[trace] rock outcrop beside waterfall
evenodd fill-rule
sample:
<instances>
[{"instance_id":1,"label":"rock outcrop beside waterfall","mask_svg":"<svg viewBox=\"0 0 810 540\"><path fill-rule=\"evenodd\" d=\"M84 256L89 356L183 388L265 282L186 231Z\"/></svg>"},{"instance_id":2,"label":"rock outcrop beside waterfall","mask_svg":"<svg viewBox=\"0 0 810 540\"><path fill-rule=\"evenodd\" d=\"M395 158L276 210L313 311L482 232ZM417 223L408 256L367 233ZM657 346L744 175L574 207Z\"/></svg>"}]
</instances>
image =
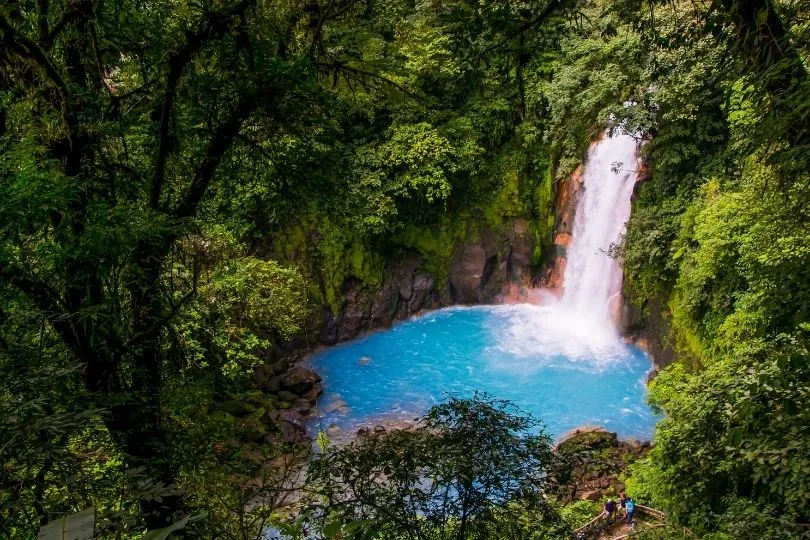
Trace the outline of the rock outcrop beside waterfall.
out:
<instances>
[{"instance_id":1,"label":"rock outcrop beside waterfall","mask_svg":"<svg viewBox=\"0 0 810 540\"><path fill-rule=\"evenodd\" d=\"M383 273L382 284L376 285L350 275L343 282L343 300L335 313L329 305L324 307L322 330L319 337L321 343L329 345L352 339L366 331L389 326L396 321L405 319L421 311L459 304L497 303L511 291L529 289L539 276L540 266L531 264L538 245L525 218L515 218L498 228L484 224L473 234L454 243L445 275L438 275L428 269L424 258L417 252L405 251L387 261Z\"/></svg>"}]
</instances>

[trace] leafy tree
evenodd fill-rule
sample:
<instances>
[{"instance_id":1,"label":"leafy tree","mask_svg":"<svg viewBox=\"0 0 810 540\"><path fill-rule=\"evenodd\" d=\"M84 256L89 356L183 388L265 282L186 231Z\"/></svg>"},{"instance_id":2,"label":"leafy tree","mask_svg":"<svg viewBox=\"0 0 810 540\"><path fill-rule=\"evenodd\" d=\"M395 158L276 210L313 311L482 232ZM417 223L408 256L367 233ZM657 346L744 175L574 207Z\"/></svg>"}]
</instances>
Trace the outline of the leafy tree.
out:
<instances>
[{"instance_id":1,"label":"leafy tree","mask_svg":"<svg viewBox=\"0 0 810 540\"><path fill-rule=\"evenodd\" d=\"M546 500L563 478L564 470L552 451L550 438L543 434L537 421L525 416L508 403L481 394L469 399L452 398L430 409L415 428L366 437L343 446L330 446L313 459L308 482L318 497L311 514L321 530L336 528L343 524L360 523L360 530L373 532L378 538L540 538L553 533L564 534L564 525L552 504Z\"/></svg>"},{"instance_id":2,"label":"leafy tree","mask_svg":"<svg viewBox=\"0 0 810 540\"><path fill-rule=\"evenodd\" d=\"M306 29L323 18L348 16L342 4L310 10L304 22L293 6L275 11L248 1L207 4L159 4L145 10L133 3L14 4L0 12L0 64L6 84L2 92L2 238L0 246L0 283L19 292L44 316L49 328L84 366L81 375L86 389L108 413L102 419L132 467L143 467L149 477L170 486L177 470L165 454L168 433L160 410L165 370L171 369L162 341L183 302L177 303L165 274L175 245L197 227L195 219L211 185L229 176L238 177L240 149L253 147L251 138L289 124L286 119L317 105L317 74L309 57L313 36ZM164 524L180 503L175 496L143 502L142 508L149 527Z\"/></svg>"}]
</instances>

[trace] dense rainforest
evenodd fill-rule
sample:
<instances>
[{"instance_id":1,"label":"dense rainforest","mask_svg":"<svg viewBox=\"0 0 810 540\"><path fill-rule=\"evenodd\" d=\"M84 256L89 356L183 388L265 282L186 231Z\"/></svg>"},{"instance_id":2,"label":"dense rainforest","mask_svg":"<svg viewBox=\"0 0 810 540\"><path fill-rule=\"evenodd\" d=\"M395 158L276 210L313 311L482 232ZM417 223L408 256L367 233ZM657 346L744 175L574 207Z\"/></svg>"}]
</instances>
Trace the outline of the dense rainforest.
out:
<instances>
[{"instance_id":1,"label":"dense rainforest","mask_svg":"<svg viewBox=\"0 0 810 540\"><path fill-rule=\"evenodd\" d=\"M810 4L805 0L491 0L284 0L159 0L1 0L0 16L0 537L31 538L48 522L93 506L97 538L267 538L271 527L291 538L567 538L577 524L575 512L558 498L569 473L547 437L510 405L484 396L433 407L422 428L339 448L318 434L316 451L281 425L291 405L279 389L257 384L257 372L282 366L320 343L335 343L429 307L494 300L477 274L474 288L456 274L471 246L498 245L481 257L508 260L513 275L519 250L525 280L538 285L553 256L557 189L582 162L591 143L605 131L623 130L641 140L644 164L625 238L610 251L625 266L625 293L636 328L653 328L674 360L651 381L649 401L661 415L649 454L630 465L626 489L636 499L666 512L672 529L660 528L660 539L684 533L707 538L796 538L808 533L810 498L810 87Z\"/></svg>"}]
</instances>

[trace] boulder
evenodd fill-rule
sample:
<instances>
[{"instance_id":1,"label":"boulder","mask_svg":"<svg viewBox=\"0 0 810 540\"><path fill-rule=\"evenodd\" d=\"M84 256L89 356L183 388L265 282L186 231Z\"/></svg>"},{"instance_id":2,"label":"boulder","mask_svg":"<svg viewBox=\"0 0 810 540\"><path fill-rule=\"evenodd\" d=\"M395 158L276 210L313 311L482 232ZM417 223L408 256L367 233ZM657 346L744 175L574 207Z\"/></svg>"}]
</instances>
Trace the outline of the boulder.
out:
<instances>
[{"instance_id":1,"label":"boulder","mask_svg":"<svg viewBox=\"0 0 810 540\"><path fill-rule=\"evenodd\" d=\"M252 405L243 401L233 400L222 402L220 409L227 413L237 417L245 416L255 411L257 409Z\"/></svg>"},{"instance_id":2,"label":"boulder","mask_svg":"<svg viewBox=\"0 0 810 540\"><path fill-rule=\"evenodd\" d=\"M267 432L267 429L260 419L254 416L247 416L239 420L238 424L243 433L245 438L252 441L257 441L263 439L263 438Z\"/></svg>"},{"instance_id":3,"label":"boulder","mask_svg":"<svg viewBox=\"0 0 810 540\"><path fill-rule=\"evenodd\" d=\"M249 395L245 398L245 402L251 405L257 409L262 409L265 411L273 410L278 408L278 401L275 399L263 393L254 393Z\"/></svg>"},{"instance_id":4,"label":"boulder","mask_svg":"<svg viewBox=\"0 0 810 540\"><path fill-rule=\"evenodd\" d=\"M561 454L573 455L602 449L615 447L617 444L617 434L600 429L589 429L587 430L577 430L569 436L564 438L556 447L557 452Z\"/></svg>"},{"instance_id":5,"label":"boulder","mask_svg":"<svg viewBox=\"0 0 810 540\"><path fill-rule=\"evenodd\" d=\"M236 420L234 416L222 410L215 410L210 414L210 418L218 422L229 424L233 424Z\"/></svg>"},{"instance_id":6,"label":"boulder","mask_svg":"<svg viewBox=\"0 0 810 540\"><path fill-rule=\"evenodd\" d=\"M372 430L368 427L363 427L359 428L356 433L358 437L366 437L370 435Z\"/></svg>"},{"instance_id":7,"label":"boulder","mask_svg":"<svg viewBox=\"0 0 810 540\"><path fill-rule=\"evenodd\" d=\"M270 366L273 374L276 375L280 375L286 372L290 367L290 360L287 358L282 358Z\"/></svg>"},{"instance_id":8,"label":"boulder","mask_svg":"<svg viewBox=\"0 0 810 540\"><path fill-rule=\"evenodd\" d=\"M298 443L307 441L307 434L305 421L300 412L294 409L274 411L265 414L265 419L277 426L285 443Z\"/></svg>"},{"instance_id":9,"label":"boulder","mask_svg":"<svg viewBox=\"0 0 810 540\"><path fill-rule=\"evenodd\" d=\"M308 416L312 410L315 406L315 403L316 402L300 398L295 400L292 404L294 408L298 410L303 415Z\"/></svg>"},{"instance_id":10,"label":"boulder","mask_svg":"<svg viewBox=\"0 0 810 540\"><path fill-rule=\"evenodd\" d=\"M297 395L301 395L314 388L317 383L321 381L321 377L316 373L301 366L294 366L285 373L281 382L284 389Z\"/></svg>"},{"instance_id":11,"label":"boulder","mask_svg":"<svg viewBox=\"0 0 810 540\"><path fill-rule=\"evenodd\" d=\"M278 393L278 397L283 401L292 403L298 399L298 394L285 390L280 390Z\"/></svg>"},{"instance_id":12,"label":"boulder","mask_svg":"<svg viewBox=\"0 0 810 540\"><path fill-rule=\"evenodd\" d=\"M270 393L278 393L281 388L281 379L278 377L273 377L267 381L263 387L264 391Z\"/></svg>"},{"instance_id":13,"label":"boulder","mask_svg":"<svg viewBox=\"0 0 810 540\"><path fill-rule=\"evenodd\" d=\"M382 434L386 432L386 428L384 426L380 425L376 425L374 428L374 433L377 434Z\"/></svg>"},{"instance_id":14,"label":"boulder","mask_svg":"<svg viewBox=\"0 0 810 540\"><path fill-rule=\"evenodd\" d=\"M372 358L367 356L363 356L358 359L358 365L363 366L365 366L371 364L372 360Z\"/></svg>"},{"instance_id":15,"label":"boulder","mask_svg":"<svg viewBox=\"0 0 810 540\"><path fill-rule=\"evenodd\" d=\"M286 422L280 422L279 427L283 442L291 444L303 443L307 441L306 433L301 431L295 426Z\"/></svg>"},{"instance_id":16,"label":"boulder","mask_svg":"<svg viewBox=\"0 0 810 540\"><path fill-rule=\"evenodd\" d=\"M341 399L335 399L331 401L323 408L324 412L328 413L336 411L341 411L348 408L346 402Z\"/></svg>"},{"instance_id":17,"label":"boulder","mask_svg":"<svg viewBox=\"0 0 810 540\"><path fill-rule=\"evenodd\" d=\"M272 366L265 364L254 367L253 375L252 379L256 384L257 387L263 387L272 376L274 374L273 371Z\"/></svg>"}]
</instances>

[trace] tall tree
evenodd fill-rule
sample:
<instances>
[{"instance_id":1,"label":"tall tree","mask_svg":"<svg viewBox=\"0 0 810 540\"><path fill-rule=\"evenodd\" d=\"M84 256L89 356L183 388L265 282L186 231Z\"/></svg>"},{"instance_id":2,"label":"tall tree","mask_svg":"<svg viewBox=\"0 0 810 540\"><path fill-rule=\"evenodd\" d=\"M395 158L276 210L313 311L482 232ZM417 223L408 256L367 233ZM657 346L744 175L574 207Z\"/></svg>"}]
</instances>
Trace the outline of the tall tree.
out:
<instances>
[{"instance_id":1,"label":"tall tree","mask_svg":"<svg viewBox=\"0 0 810 540\"><path fill-rule=\"evenodd\" d=\"M166 286L167 258L177 240L195 229L194 220L211 184L239 166L232 158L236 145L251 145L250 133L282 127L293 115L316 103L316 73L308 56L313 24L324 18L337 17L350 6L337 2L302 19L303 9L273 12L244 0L236 2L193 4L154 4L144 9L137 3L80 2L55 6L47 2L7 4L0 14L0 72L7 86L2 91L2 141L0 282L25 294L73 354L84 364L82 376L86 386L109 411L105 423L134 467L144 467L152 478L169 485L175 480L170 458L165 457L166 433L161 420L161 371L167 366L161 343L163 332L188 296L179 297ZM149 528L162 525L179 504L176 497L142 503Z\"/></svg>"}]
</instances>

